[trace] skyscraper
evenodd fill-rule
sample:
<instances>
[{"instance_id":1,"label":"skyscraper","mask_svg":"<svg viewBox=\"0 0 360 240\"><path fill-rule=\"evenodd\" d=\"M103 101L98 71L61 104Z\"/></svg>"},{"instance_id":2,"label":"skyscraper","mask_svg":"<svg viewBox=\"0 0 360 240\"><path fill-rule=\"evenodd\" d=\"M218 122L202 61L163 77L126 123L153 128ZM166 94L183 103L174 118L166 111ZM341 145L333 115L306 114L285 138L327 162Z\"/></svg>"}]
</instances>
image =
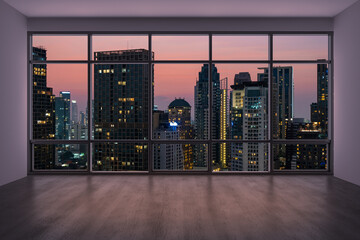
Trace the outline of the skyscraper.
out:
<instances>
[{"instance_id":1,"label":"skyscraper","mask_svg":"<svg viewBox=\"0 0 360 240\"><path fill-rule=\"evenodd\" d=\"M221 92L220 96L221 100L220 105L220 130L220 140L226 140L228 137L228 127L229 120L228 91L228 79L227 77L225 78L220 80L220 88ZM220 143L220 154L219 165L222 169L223 168L227 167L228 151L227 147L227 143Z\"/></svg>"},{"instance_id":2,"label":"skyscraper","mask_svg":"<svg viewBox=\"0 0 360 240\"><path fill-rule=\"evenodd\" d=\"M179 133L180 139L193 139L194 135L193 130L191 123L191 107L189 103L183 99L179 98L171 102L168 107L169 115L169 122L172 124L177 126ZM193 145L185 142L182 146L182 150L184 162L183 164L185 170L189 170L193 168L193 162L194 158L193 153Z\"/></svg>"},{"instance_id":3,"label":"skyscraper","mask_svg":"<svg viewBox=\"0 0 360 240\"><path fill-rule=\"evenodd\" d=\"M273 124L273 134L272 132L274 138L286 139L286 129L289 121L291 121L293 117L293 91L294 87L293 78L293 66L280 66L278 67L273 67L273 72L272 76L273 80L273 97L272 101L273 113L274 111L272 126ZM268 68L259 68L264 70L264 73L258 74L258 79L268 81Z\"/></svg>"},{"instance_id":4,"label":"skyscraper","mask_svg":"<svg viewBox=\"0 0 360 240\"><path fill-rule=\"evenodd\" d=\"M184 170L184 160L183 149L182 144L154 144L153 151L153 162L155 170ZM158 110L154 110L153 119L153 139L180 140L180 135L179 126L173 122L170 127L169 118L169 113L162 111Z\"/></svg>"},{"instance_id":5,"label":"skyscraper","mask_svg":"<svg viewBox=\"0 0 360 240\"><path fill-rule=\"evenodd\" d=\"M234 139L253 140L262 140L266 139L268 128L268 115L267 110L268 92L267 87L268 85L266 81L251 82L250 75L248 78L240 83L231 86L232 89L231 94L231 135ZM231 153L230 170L235 171L267 171L268 156L268 145L265 143L259 143L245 142L241 144L232 144Z\"/></svg>"},{"instance_id":6,"label":"skyscraper","mask_svg":"<svg viewBox=\"0 0 360 240\"><path fill-rule=\"evenodd\" d=\"M205 140L209 138L209 73L209 65L204 64L201 69L199 73L199 78L196 83L194 100L195 98L195 139L200 139ZM219 73L217 72L217 68L213 64L211 73L212 75L212 88L213 92L212 105L213 114L212 123L212 139L220 139L220 130L218 127L220 124L220 117L221 97L220 84ZM207 148L202 145L196 145L196 149L194 151L195 156L194 157L195 165L201 167L206 167L206 164L208 155ZM220 146L215 145L211 154L212 160L220 159Z\"/></svg>"},{"instance_id":7,"label":"skyscraper","mask_svg":"<svg viewBox=\"0 0 360 240\"><path fill-rule=\"evenodd\" d=\"M150 97L149 94L149 89L152 85L149 80L149 66L144 64L94 64L94 130L94 139L148 139L148 127L149 118L148 113ZM131 144L124 144L98 143L94 145L95 149L95 162L94 169L99 170L115 171L120 170L147 170L148 158L146 151L147 145ZM130 61L147 60L149 57L149 51L144 49L134 49L130 50L124 50L97 52L93 53L95 61Z\"/></svg>"},{"instance_id":8,"label":"skyscraper","mask_svg":"<svg viewBox=\"0 0 360 240\"><path fill-rule=\"evenodd\" d=\"M55 96L53 95L52 88L47 87L47 64L33 64L33 107L32 105L33 112L33 139L55 139L55 124L54 101ZM50 169L54 167L54 154L55 150L53 145L38 145L34 144L34 169ZM46 51L45 49L33 47L32 50L33 60L46 60Z\"/></svg>"},{"instance_id":9,"label":"skyscraper","mask_svg":"<svg viewBox=\"0 0 360 240\"><path fill-rule=\"evenodd\" d=\"M56 139L70 139L70 105L71 93L68 91L64 91L60 92L59 97L55 97L55 101L56 127Z\"/></svg>"},{"instance_id":10,"label":"skyscraper","mask_svg":"<svg viewBox=\"0 0 360 240\"><path fill-rule=\"evenodd\" d=\"M78 123L79 119L78 118L78 109L77 102L76 100L72 100L71 103L71 122L74 123Z\"/></svg>"},{"instance_id":11,"label":"skyscraper","mask_svg":"<svg viewBox=\"0 0 360 240\"><path fill-rule=\"evenodd\" d=\"M319 119L321 130L322 135L319 137L323 138L327 138L328 134L328 81L328 68L327 64L317 64L317 104Z\"/></svg>"}]
</instances>

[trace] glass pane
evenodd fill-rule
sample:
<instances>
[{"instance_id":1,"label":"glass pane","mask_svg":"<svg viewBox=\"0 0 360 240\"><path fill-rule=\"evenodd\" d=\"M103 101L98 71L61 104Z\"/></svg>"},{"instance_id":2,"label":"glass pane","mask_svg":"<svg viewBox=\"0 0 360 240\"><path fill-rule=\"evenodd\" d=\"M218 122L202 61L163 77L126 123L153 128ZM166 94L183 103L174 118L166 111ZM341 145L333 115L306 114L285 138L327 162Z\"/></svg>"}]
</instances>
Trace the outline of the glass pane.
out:
<instances>
[{"instance_id":1,"label":"glass pane","mask_svg":"<svg viewBox=\"0 0 360 240\"><path fill-rule=\"evenodd\" d=\"M273 120L273 137L277 139L326 139L328 134L328 64L285 64L280 66L274 66L273 71L273 107L274 111ZM264 71L269 72L266 68Z\"/></svg>"},{"instance_id":2,"label":"glass pane","mask_svg":"<svg viewBox=\"0 0 360 240\"><path fill-rule=\"evenodd\" d=\"M33 139L62 139L67 140L74 139L78 140L83 139L87 139L87 102L87 65L83 64L33 64L33 71ZM34 48L34 52L38 55L47 55L41 50Z\"/></svg>"},{"instance_id":3,"label":"glass pane","mask_svg":"<svg viewBox=\"0 0 360 240\"><path fill-rule=\"evenodd\" d=\"M154 60L209 60L209 37L205 35L198 35L176 36L154 35L152 38L152 49L154 56Z\"/></svg>"},{"instance_id":4,"label":"glass pane","mask_svg":"<svg viewBox=\"0 0 360 240\"><path fill-rule=\"evenodd\" d=\"M207 171L208 148L206 144L190 144L187 143L183 144L153 144L153 158L154 170L161 170L184 171Z\"/></svg>"},{"instance_id":5,"label":"glass pane","mask_svg":"<svg viewBox=\"0 0 360 240\"><path fill-rule=\"evenodd\" d=\"M148 125L149 119L148 115L150 97L149 92L150 83L149 78L149 69L148 64L93 64L93 92L92 107L93 125L94 129L93 136L94 139L148 139Z\"/></svg>"},{"instance_id":6,"label":"glass pane","mask_svg":"<svg viewBox=\"0 0 360 240\"><path fill-rule=\"evenodd\" d=\"M309 35L305 36L297 35L288 36L284 35L275 35L273 38L273 42L274 46L273 48L274 60L311 60L328 59L328 35Z\"/></svg>"},{"instance_id":7,"label":"glass pane","mask_svg":"<svg viewBox=\"0 0 360 240\"><path fill-rule=\"evenodd\" d=\"M213 48L213 60L268 60L268 35L245 36L247 35L214 35L212 40Z\"/></svg>"},{"instance_id":8,"label":"glass pane","mask_svg":"<svg viewBox=\"0 0 360 240\"><path fill-rule=\"evenodd\" d=\"M108 61L144 61L148 60L148 54L144 54L144 50L148 50L148 37L145 35L94 35L92 38L92 43L93 59L97 60Z\"/></svg>"},{"instance_id":9,"label":"glass pane","mask_svg":"<svg viewBox=\"0 0 360 240\"><path fill-rule=\"evenodd\" d=\"M118 143L93 143L93 170L96 171L148 171L148 145L141 143Z\"/></svg>"},{"instance_id":10,"label":"glass pane","mask_svg":"<svg viewBox=\"0 0 360 240\"><path fill-rule=\"evenodd\" d=\"M286 170L317 169L315 170L323 169L327 169L327 145L323 144L274 144L273 148L274 154L274 169L279 170Z\"/></svg>"},{"instance_id":11,"label":"glass pane","mask_svg":"<svg viewBox=\"0 0 360 240\"><path fill-rule=\"evenodd\" d=\"M153 120L153 139L208 139L208 117L209 111L208 100L208 74L209 70L208 65L192 64L156 64L154 67L154 97Z\"/></svg>"},{"instance_id":12,"label":"glass pane","mask_svg":"<svg viewBox=\"0 0 360 240\"><path fill-rule=\"evenodd\" d=\"M219 139L223 140L228 139L259 140L267 139L268 131L268 88L267 77L264 76L264 70L269 65L249 64L217 64L215 73L213 80L217 81L213 87L213 120L214 124L213 135L213 139Z\"/></svg>"},{"instance_id":13,"label":"glass pane","mask_svg":"<svg viewBox=\"0 0 360 240\"><path fill-rule=\"evenodd\" d=\"M46 60L88 60L87 45L87 35L76 35L78 36L73 35L67 36L63 35L43 36L45 35L33 35L32 40L32 45L36 48L40 48L46 51L46 56L38 56L33 53L33 60L43 61Z\"/></svg>"},{"instance_id":14,"label":"glass pane","mask_svg":"<svg viewBox=\"0 0 360 240\"><path fill-rule=\"evenodd\" d=\"M37 170L63 169L69 170L74 169L87 169L87 155L88 149L86 144L34 144L34 169Z\"/></svg>"},{"instance_id":15,"label":"glass pane","mask_svg":"<svg viewBox=\"0 0 360 240\"><path fill-rule=\"evenodd\" d=\"M212 161L213 171L268 171L269 147L268 143L254 143L221 143L213 144L213 148L216 149L220 153L219 156L213 156Z\"/></svg>"}]
</instances>

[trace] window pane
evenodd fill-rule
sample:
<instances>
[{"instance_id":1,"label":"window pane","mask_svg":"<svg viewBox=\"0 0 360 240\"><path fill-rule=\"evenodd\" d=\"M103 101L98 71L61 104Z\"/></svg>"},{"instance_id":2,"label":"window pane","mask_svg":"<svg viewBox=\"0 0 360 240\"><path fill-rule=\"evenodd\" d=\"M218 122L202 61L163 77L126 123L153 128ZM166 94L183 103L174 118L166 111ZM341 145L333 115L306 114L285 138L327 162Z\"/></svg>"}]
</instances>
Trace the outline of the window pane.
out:
<instances>
[{"instance_id":1,"label":"window pane","mask_svg":"<svg viewBox=\"0 0 360 240\"><path fill-rule=\"evenodd\" d=\"M148 171L148 145L141 143L93 143L93 170L96 171Z\"/></svg>"},{"instance_id":2,"label":"window pane","mask_svg":"<svg viewBox=\"0 0 360 240\"><path fill-rule=\"evenodd\" d=\"M213 148L220 152L219 156L213 156L212 161L213 167L213 171L268 171L268 162L269 156L268 151L269 147L268 143L254 143L221 143L213 144Z\"/></svg>"},{"instance_id":3,"label":"window pane","mask_svg":"<svg viewBox=\"0 0 360 240\"><path fill-rule=\"evenodd\" d=\"M327 169L327 145L323 144L274 144L273 148L274 154L274 169L279 170L286 170L317 169L315 170L323 169Z\"/></svg>"},{"instance_id":4,"label":"window pane","mask_svg":"<svg viewBox=\"0 0 360 240\"><path fill-rule=\"evenodd\" d=\"M205 35L198 35L176 36L154 35L152 38L152 49L154 56L154 60L209 60L209 37Z\"/></svg>"},{"instance_id":5,"label":"window pane","mask_svg":"<svg viewBox=\"0 0 360 240\"><path fill-rule=\"evenodd\" d=\"M92 38L92 47L93 53L92 55L94 60L111 61L144 61L148 60L148 55L144 54L144 50L148 50L148 37L145 35L94 35Z\"/></svg>"},{"instance_id":6,"label":"window pane","mask_svg":"<svg viewBox=\"0 0 360 240\"><path fill-rule=\"evenodd\" d=\"M32 40L33 47L43 49L47 52L46 56L38 56L33 54L33 60L43 61L44 60L88 60L87 47L87 35L76 35L78 36L73 35L67 36L63 35L43 36L45 35L33 35Z\"/></svg>"},{"instance_id":7,"label":"window pane","mask_svg":"<svg viewBox=\"0 0 360 240\"><path fill-rule=\"evenodd\" d=\"M149 79L149 69L148 64L93 64L93 98L92 102L93 106L93 116L94 130L93 135L94 139L148 139L149 105L150 98L149 93L150 82ZM143 53L147 54L148 50Z\"/></svg>"},{"instance_id":8,"label":"window pane","mask_svg":"<svg viewBox=\"0 0 360 240\"><path fill-rule=\"evenodd\" d=\"M153 144L153 158L154 170L161 170L184 171L207 171L207 167L208 151L207 144L190 144L187 143L183 144Z\"/></svg>"},{"instance_id":9,"label":"window pane","mask_svg":"<svg viewBox=\"0 0 360 240\"><path fill-rule=\"evenodd\" d=\"M208 74L209 70L208 65L192 64L156 64L154 67L154 99L153 122L153 139L170 139L174 140L181 139L208 139L208 117L209 113L208 98Z\"/></svg>"},{"instance_id":10,"label":"window pane","mask_svg":"<svg viewBox=\"0 0 360 240\"><path fill-rule=\"evenodd\" d=\"M275 35L273 39L274 46L273 50L274 54L274 60L309 60L328 59L328 35L309 35L305 36L297 35L290 36L282 35Z\"/></svg>"},{"instance_id":11,"label":"window pane","mask_svg":"<svg viewBox=\"0 0 360 240\"><path fill-rule=\"evenodd\" d=\"M268 60L268 35L245 36L247 35L214 35L212 40L213 48L213 60Z\"/></svg>"},{"instance_id":12,"label":"window pane","mask_svg":"<svg viewBox=\"0 0 360 240\"><path fill-rule=\"evenodd\" d=\"M213 74L214 85L213 86L213 133L213 139L219 139L223 140L228 139L257 140L262 140L267 139L268 131L268 89L267 76L264 76L264 70L269 65L247 64L217 64Z\"/></svg>"},{"instance_id":13,"label":"window pane","mask_svg":"<svg viewBox=\"0 0 360 240\"><path fill-rule=\"evenodd\" d=\"M78 140L83 139L87 139L87 98L87 66L83 64L33 64L33 71L33 139L62 139L67 140L74 139ZM44 51L34 48L34 52L38 55L45 55Z\"/></svg>"},{"instance_id":14,"label":"window pane","mask_svg":"<svg viewBox=\"0 0 360 240\"><path fill-rule=\"evenodd\" d=\"M273 137L277 139L326 139L328 134L328 64L285 64L273 67L273 93L274 97L273 102L274 113L273 118Z\"/></svg>"},{"instance_id":15,"label":"window pane","mask_svg":"<svg viewBox=\"0 0 360 240\"><path fill-rule=\"evenodd\" d=\"M63 169L69 170L74 169L87 169L87 144L34 144L34 169L37 170Z\"/></svg>"}]
</instances>

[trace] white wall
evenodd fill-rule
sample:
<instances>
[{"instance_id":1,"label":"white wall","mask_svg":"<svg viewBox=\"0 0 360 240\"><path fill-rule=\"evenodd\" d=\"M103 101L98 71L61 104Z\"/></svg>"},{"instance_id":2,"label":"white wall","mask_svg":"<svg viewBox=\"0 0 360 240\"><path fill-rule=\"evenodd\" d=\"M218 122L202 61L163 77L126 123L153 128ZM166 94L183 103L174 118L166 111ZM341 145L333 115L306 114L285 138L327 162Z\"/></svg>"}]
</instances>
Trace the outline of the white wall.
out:
<instances>
[{"instance_id":1,"label":"white wall","mask_svg":"<svg viewBox=\"0 0 360 240\"><path fill-rule=\"evenodd\" d=\"M27 25L26 18L7 4L0 0L0 87L1 91L0 96L0 108L1 110L0 123L1 128L0 133L0 185L2 185L26 176L27 174L27 66L26 62L27 42L26 38L27 34Z\"/></svg>"},{"instance_id":2,"label":"white wall","mask_svg":"<svg viewBox=\"0 0 360 240\"><path fill-rule=\"evenodd\" d=\"M334 138L334 150L335 154L334 171L335 176L353 183L360 185L360 129L359 125L360 117L360 76L359 72L360 60L360 1L353 5L335 17L334 24L334 82L334 102L335 100L334 109L335 122Z\"/></svg>"},{"instance_id":3,"label":"white wall","mask_svg":"<svg viewBox=\"0 0 360 240\"><path fill-rule=\"evenodd\" d=\"M333 27L332 22L332 18L44 18L28 18L28 30L31 31L332 31Z\"/></svg>"}]
</instances>

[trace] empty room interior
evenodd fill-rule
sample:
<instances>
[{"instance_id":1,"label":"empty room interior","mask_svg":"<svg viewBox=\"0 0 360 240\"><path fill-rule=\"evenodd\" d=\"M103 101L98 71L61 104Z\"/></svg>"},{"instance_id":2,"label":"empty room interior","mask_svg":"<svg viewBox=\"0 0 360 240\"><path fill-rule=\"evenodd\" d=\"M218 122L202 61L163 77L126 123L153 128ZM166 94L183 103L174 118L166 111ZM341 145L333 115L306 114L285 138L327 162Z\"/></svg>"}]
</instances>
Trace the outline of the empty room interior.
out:
<instances>
[{"instance_id":1,"label":"empty room interior","mask_svg":"<svg viewBox=\"0 0 360 240\"><path fill-rule=\"evenodd\" d=\"M356 0L200 0L196 1L146 0L133 1L115 0L0 0L0 47L1 125L0 164L0 238L5 240L16 239L299 239L360 239L360 156L359 102L360 78L357 70L360 65L360 1Z\"/></svg>"}]
</instances>

